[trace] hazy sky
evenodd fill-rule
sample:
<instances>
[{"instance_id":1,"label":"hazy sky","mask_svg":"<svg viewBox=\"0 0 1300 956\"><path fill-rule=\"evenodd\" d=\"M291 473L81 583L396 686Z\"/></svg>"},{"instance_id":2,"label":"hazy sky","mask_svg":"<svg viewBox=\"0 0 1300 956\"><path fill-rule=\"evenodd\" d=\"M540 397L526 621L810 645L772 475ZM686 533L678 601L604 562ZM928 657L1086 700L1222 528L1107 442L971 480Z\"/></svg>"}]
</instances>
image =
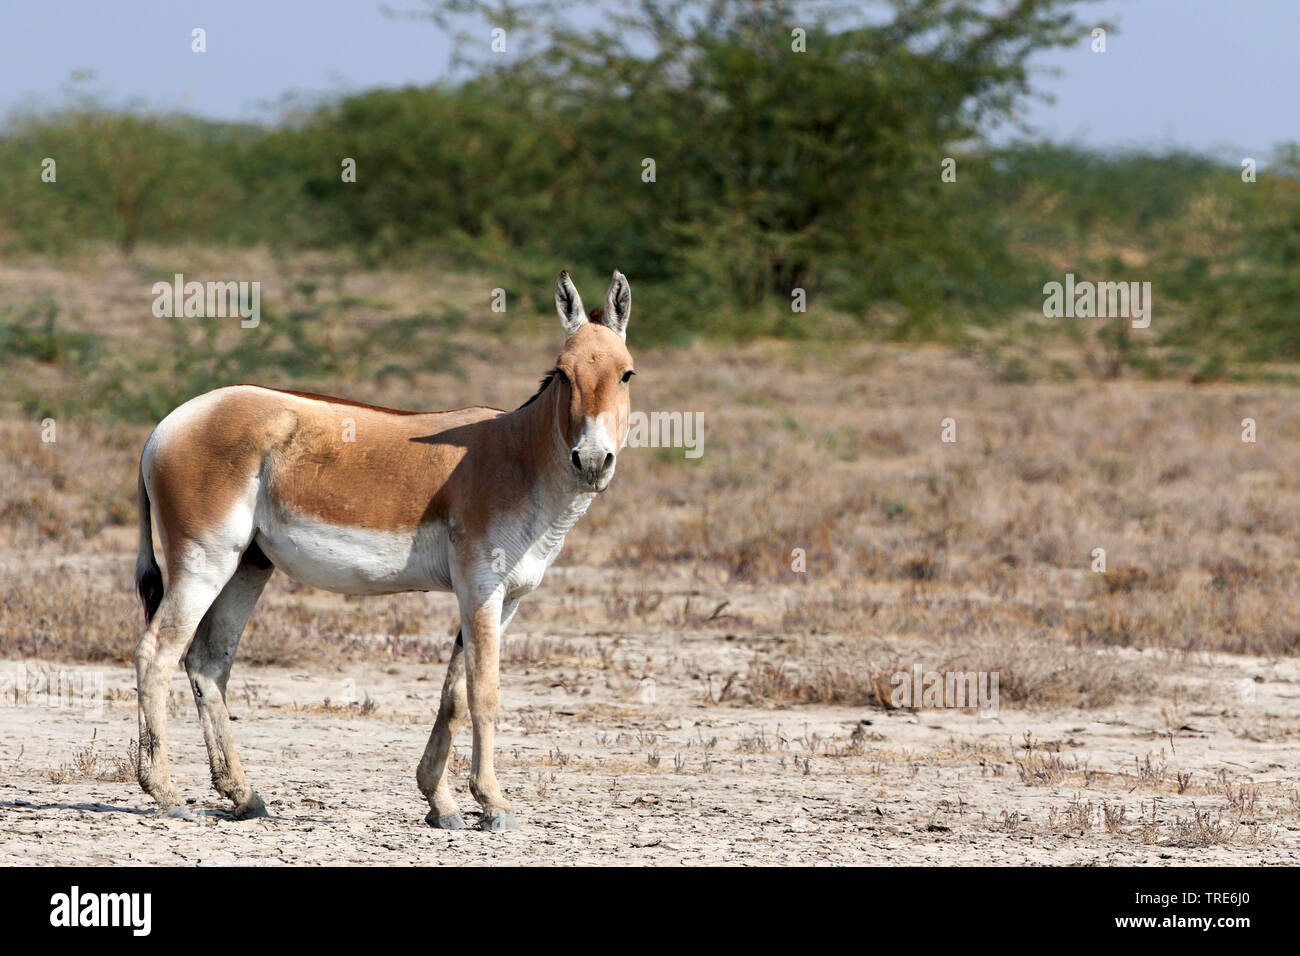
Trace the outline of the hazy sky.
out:
<instances>
[{"instance_id":1,"label":"hazy sky","mask_svg":"<svg viewBox=\"0 0 1300 956\"><path fill-rule=\"evenodd\" d=\"M373 87L428 83L446 75L451 40L430 23L387 18L376 0L2 0L0 19L0 112L60 104L75 87L98 93L111 103L138 102L220 118L272 119L287 92L311 97ZM1150 148L1189 147L1228 157L1264 156L1276 142L1300 139L1300 0L1103 0L1079 7L1088 22L1107 20L1119 25L1104 54L1092 53L1086 43L1039 58L1038 66L1059 68L1061 75L1040 77L1037 88L1056 96L1056 103L1028 102L1024 117L1046 137L1089 145ZM207 30L208 53L190 53L190 30L197 25ZM93 71L95 77L74 87L70 78L77 70ZM420 9L420 0L388 0L400 9Z\"/></svg>"}]
</instances>

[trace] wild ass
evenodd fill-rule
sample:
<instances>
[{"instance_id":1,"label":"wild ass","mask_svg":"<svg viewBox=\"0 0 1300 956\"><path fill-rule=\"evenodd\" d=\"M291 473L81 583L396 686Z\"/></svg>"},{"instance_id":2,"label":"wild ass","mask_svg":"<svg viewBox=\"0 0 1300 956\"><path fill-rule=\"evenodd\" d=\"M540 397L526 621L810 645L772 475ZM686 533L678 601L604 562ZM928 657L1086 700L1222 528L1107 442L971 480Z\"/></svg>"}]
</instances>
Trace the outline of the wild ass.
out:
<instances>
[{"instance_id":1,"label":"wild ass","mask_svg":"<svg viewBox=\"0 0 1300 956\"><path fill-rule=\"evenodd\" d=\"M161 422L144 445L139 474L139 548L136 578L148 625L135 653L139 703L139 781L165 812L188 815L168 772L166 702L170 675L183 653L207 747L215 789L234 802L236 818L266 815L265 802L250 788L236 752L225 697L235 650L255 603L275 567L298 582L349 595L452 590L458 598L460 626L444 684L437 717L415 777L431 808L425 822L444 829L465 827L447 781L448 760L454 736L467 715L472 723L473 743L470 790L482 809L481 828L499 831L517 826L493 768L494 724L499 707L499 640L523 596L537 587L574 524L611 480L628 431L633 361L625 345L631 288L616 270L602 310L589 319L567 271L556 279L556 306L566 333L564 346L537 394L511 413L480 406L428 413L398 411L321 396L243 385L219 388L184 403ZM152 548L151 502L168 570L166 589Z\"/></svg>"}]
</instances>

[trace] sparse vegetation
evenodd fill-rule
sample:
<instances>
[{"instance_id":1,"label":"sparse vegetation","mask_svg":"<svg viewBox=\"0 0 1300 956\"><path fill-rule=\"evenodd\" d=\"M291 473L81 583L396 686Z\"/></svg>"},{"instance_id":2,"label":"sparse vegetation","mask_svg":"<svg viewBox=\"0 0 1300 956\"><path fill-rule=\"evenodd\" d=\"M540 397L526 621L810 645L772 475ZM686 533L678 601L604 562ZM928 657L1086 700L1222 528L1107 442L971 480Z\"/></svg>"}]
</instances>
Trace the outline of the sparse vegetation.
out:
<instances>
[{"instance_id":1,"label":"sparse vegetation","mask_svg":"<svg viewBox=\"0 0 1300 956\"><path fill-rule=\"evenodd\" d=\"M1289 608L1299 603L1291 516L1300 506L1298 445L1288 437L1286 387L1265 385L1204 392L1189 387L1003 385L976 361L950 352L757 344L691 355L641 349L636 408L707 408L704 457L693 460L632 448L614 486L572 535L558 567L604 566L608 577L562 577L563 596L524 603L518 619L526 634L561 619L577 628L667 627L750 649L701 694L724 703L756 699L880 703L870 664L914 663L920 646L931 663L999 673L1004 704L1096 706L1146 693L1145 667L1119 650L1295 654L1300 642ZM201 389L155 356L154 335L171 336L171 325L148 317L138 278L114 268L111 258L91 258L84 268L106 303L93 323L76 303L75 286L38 266L9 266L2 277L10 314L36 330L54 314L58 359L37 348L5 354L6 382L22 383L0 425L0 530L6 546L74 560L11 560L0 602L0 645L6 652L66 661L129 661L140 618L130 584L135 462L150 425L135 416ZM334 340L331 363L350 362L335 381L314 365L249 368L250 376L271 385L333 391L395 407L445 407L476 401L512 408L530 393L554 346L549 321L521 322L508 342L468 292L475 280L354 272L335 259L304 255L278 261L279 282L320 314L303 320L302 342ZM240 648L246 664L292 664L327 652L344 658L446 659L451 605L414 597L305 604L303 590L276 577ZM432 315L443 286L465 311L460 321L411 329L411 342L381 332L394 317ZM584 647L513 647L505 652L521 662L565 655L620 668L595 641ZM210 333L195 319L192 341L214 335L222 350L253 354L236 322ZM955 408L964 409L955 445L920 438ZM1270 441L1243 443L1237 425L1247 415L1268 424ZM124 419L93 385L113 378L132 410ZM817 428L774 430L770 407ZM211 261L221 274L240 270L235 252ZM1090 554L1106 548L1110 570L1094 574ZM44 415L56 421L57 442L40 440ZM364 372L401 364L411 373L373 377ZM455 366L421 356L422 339ZM854 455L826 455L825 434ZM806 571L794 571L795 548L805 553ZM654 512L627 503L661 499ZM854 398L866 389L878 398L865 406Z\"/></svg>"},{"instance_id":2,"label":"sparse vegetation","mask_svg":"<svg viewBox=\"0 0 1300 956\"><path fill-rule=\"evenodd\" d=\"M105 754L101 749L97 730L92 733L91 741L85 746L74 751L70 759L45 771L49 781L55 784L84 781L111 782L135 782L137 773L138 746L135 740L131 740L124 753L115 755Z\"/></svg>"}]
</instances>

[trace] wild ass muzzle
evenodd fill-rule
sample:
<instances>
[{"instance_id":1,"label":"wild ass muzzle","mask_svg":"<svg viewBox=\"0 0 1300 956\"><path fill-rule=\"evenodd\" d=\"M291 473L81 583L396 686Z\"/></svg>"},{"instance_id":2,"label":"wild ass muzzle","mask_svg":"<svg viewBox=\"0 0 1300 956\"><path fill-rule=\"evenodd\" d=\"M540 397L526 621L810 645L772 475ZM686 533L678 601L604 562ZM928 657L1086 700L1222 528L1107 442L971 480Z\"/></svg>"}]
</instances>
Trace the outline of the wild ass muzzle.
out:
<instances>
[{"instance_id":1,"label":"wild ass muzzle","mask_svg":"<svg viewBox=\"0 0 1300 956\"><path fill-rule=\"evenodd\" d=\"M182 656L193 691L217 790L233 802L237 819L266 815L265 802L250 788L234 746L225 693L238 642L258 598L275 568L301 583L348 595L450 590L458 596L459 629L443 686L438 714L415 777L431 808L425 822L444 829L465 827L448 783L448 760L456 731L469 717L473 739L470 790L482 809L480 828L500 831L517 825L493 769L494 726L499 707L499 642L522 597L537 587L575 523L610 482L628 431L633 363L625 343L631 300L627 279L615 270L602 310L588 317L567 271L556 282L556 306L567 336L562 350L536 395L512 412L479 406L440 412L403 412L312 394L241 385L216 389L182 404L161 422L144 445L139 472L139 548L136 577L148 624L135 653L139 707L139 781L165 813L188 816L168 769L166 709L169 678ZM154 557L151 504L168 572L166 586Z\"/></svg>"}]
</instances>

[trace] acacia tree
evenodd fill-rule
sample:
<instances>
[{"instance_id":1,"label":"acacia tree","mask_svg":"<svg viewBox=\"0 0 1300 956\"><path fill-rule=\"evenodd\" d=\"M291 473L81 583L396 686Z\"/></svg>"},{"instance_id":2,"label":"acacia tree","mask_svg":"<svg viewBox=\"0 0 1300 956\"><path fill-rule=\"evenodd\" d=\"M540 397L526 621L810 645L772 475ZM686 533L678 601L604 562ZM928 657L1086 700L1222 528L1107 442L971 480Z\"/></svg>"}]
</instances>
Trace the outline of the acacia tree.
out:
<instances>
[{"instance_id":1,"label":"acacia tree","mask_svg":"<svg viewBox=\"0 0 1300 956\"><path fill-rule=\"evenodd\" d=\"M699 303L712 297L751 309L773 293L787 297L792 286L850 285L865 298L906 298L910 282L933 289L936 273L987 268L987 262L956 254L944 219L961 211L940 189L941 158L974 142L990 124L1008 120L1019 100L1030 92L1029 58L1037 51L1077 41L1087 34L1072 12L1078 0L1021 0L993 3L964 0L888 0L874 6L788 0L615 0L584 16L563 0L429 0L425 14L445 30L459 29L456 66L476 77L477 86L560 146L560 154L539 223L581 223L560 233L569 253L595 262L617 249L619 260L648 279L673 277ZM491 28L505 30L506 56L493 51L488 41ZM641 181L646 160L654 160L656 182L648 189Z\"/></svg>"},{"instance_id":2,"label":"acacia tree","mask_svg":"<svg viewBox=\"0 0 1300 956\"><path fill-rule=\"evenodd\" d=\"M235 201L236 192L218 161L214 161L210 124L128 111L108 111L88 102L44 117L21 117L15 122L9 164L27 167L13 172L14 205L24 221L17 226L27 235L45 235L53 245L75 238L109 238L127 253L143 238L201 237L214 217ZM50 184L39 179L40 164L45 157L55 161L56 180Z\"/></svg>"}]
</instances>

